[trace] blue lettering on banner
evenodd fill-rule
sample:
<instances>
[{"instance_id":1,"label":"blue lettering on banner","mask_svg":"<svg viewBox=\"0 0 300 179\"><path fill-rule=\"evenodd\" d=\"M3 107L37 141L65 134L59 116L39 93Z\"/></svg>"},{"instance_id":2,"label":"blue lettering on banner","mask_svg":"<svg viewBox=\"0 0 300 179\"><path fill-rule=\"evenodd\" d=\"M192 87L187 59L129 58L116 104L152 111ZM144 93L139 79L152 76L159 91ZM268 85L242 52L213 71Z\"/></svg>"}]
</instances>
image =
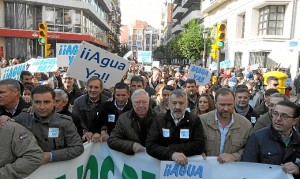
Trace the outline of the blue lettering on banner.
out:
<instances>
[{"instance_id":1,"label":"blue lettering on banner","mask_svg":"<svg viewBox=\"0 0 300 179\"><path fill-rule=\"evenodd\" d=\"M197 66L193 66L191 70L193 72L203 75L207 76L209 73L209 71L205 69L196 67Z\"/></svg>"},{"instance_id":2,"label":"blue lettering on banner","mask_svg":"<svg viewBox=\"0 0 300 179\"><path fill-rule=\"evenodd\" d=\"M110 75L111 74L104 73L101 75L100 73L96 73L96 70L91 70L88 68L86 68L86 78L88 79L93 76L97 76L99 78L104 82L102 83L106 83L106 82L108 79Z\"/></svg>"},{"instance_id":3,"label":"blue lettering on banner","mask_svg":"<svg viewBox=\"0 0 300 179\"><path fill-rule=\"evenodd\" d=\"M68 44L70 45L65 44L65 45L62 44L61 46L60 44L59 55L68 55L72 56L71 55L75 56L77 53L79 49L79 45L74 45Z\"/></svg>"},{"instance_id":4,"label":"blue lettering on banner","mask_svg":"<svg viewBox=\"0 0 300 179\"><path fill-rule=\"evenodd\" d=\"M117 61L107 58L106 57L102 58L101 57L99 52L95 52L91 53L91 49L88 49L84 48L84 49L80 55L80 58L89 61L94 60L98 63L100 67L104 67L105 68L109 66L109 67L117 69L123 71L125 69L126 65L124 63L120 63Z\"/></svg>"},{"instance_id":5,"label":"blue lettering on banner","mask_svg":"<svg viewBox=\"0 0 300 179\"><path fill-rule=\"evenodd\" d=\"M76 54L77 54L77 53L79 49L79 45L67 44L61 44L60 47L59 51L59 55L64 55L69 56L69 65L71 65L72 64Z\"/></svg>"},{"instance_id":6,"label":"blue lettering on banner","mask_svg":"<svg viewBox=\"0 0 300 179\"><path fill-rule=\"evenodd\" d=\"M197 177L202 178L203 174L203 166L200 165L198 166L190 164L189 164L185 166L181 166L177 164L166 164L163 176L177 176L175 177L182 176L186 176L186 175L190 177L195 176L199 176Z\"/></svg>"},{"instance_id":7,"label":"blue lettering on banner","mask_svg":"<svg viewBox=\"0 0 300 179\"><path fill-rule=\"evenodd\" d=\"M69 65L71 65L72 64L75 57L76 56L69 56Z\"/></svg>"},{"instance_id":8,"label":"blue lettering on banner","mask_svg":"<svg viewBox=\"0 0 300 179\"><path fill-rule=\"evenodd\" d=\"M19 80L21 72L26 70L27 68L27 64L24 63L24 64L16 66L17 67L13 67L5 69L3 73L4 74L2 79L7 79L11 78L17 80Z\"/></svg>"}]
</instances>

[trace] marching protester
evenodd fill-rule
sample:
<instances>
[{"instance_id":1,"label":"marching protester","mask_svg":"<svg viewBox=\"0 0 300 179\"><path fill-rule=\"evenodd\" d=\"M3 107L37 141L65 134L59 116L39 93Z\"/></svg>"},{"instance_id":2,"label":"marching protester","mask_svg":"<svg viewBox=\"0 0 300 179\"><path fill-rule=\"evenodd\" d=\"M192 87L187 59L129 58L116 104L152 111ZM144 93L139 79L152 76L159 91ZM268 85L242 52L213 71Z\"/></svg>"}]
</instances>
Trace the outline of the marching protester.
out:
<instances>
[{"instance_id":1,"label":"marching protester","mask_svg":"<svg viewBox=\"0 0 300 179\"><path fill-rule=\"evenodd\" d=\"M221 163L228 162L240 161L242 157L243 151L248 138L250 135L252 130L252 126L249 120L243 116L235 112L234 111L234 99L235 97L233 91L227 88L221 88L216 92L215 101L216 99L215 105L216 109L215 110L199 116L202 123L204 131L205 139L205 155L210 156L218 156L217 160Z\"/></svg>"},{"instance_id":2,"label":"marching protester","mask_svg":"<svg viewBox=\"0 0 300 179\"><path fill-rule=\"evenodd\" d=\"M24 178L34 172L38 167L42 165L44 161L43 156L43 152L36 142L36 140L30 131L29 131L24 127L14 122L7 122L2 126L0 128L0 137L1 135L0 146L0 178L7 179L13 179Z\"/></svg>"},{"instance_id":3,"label":"marching protester","mask_svg":"<svg viewBox=\"0 0 300 179\"><path fill-rule=\"evenodd\" d=\"M77 132L74 124L71 117L54 112L55 106L55 93L53 89L47 86L43 85L39 85L34 88L32 92L32 102L33 114L26 110L20 113L18 116L14 117L15 121L22 125L32 132L36 139L38 144L44 152L44 163L54 162L68 160L75 158L82 154L84 150L82 142L80 137Z\"/></svg>"},{"instance_id":4,"label":"marching protester","mask_svg":"<svg viewBox=\"0 0 300 179\"><path fill-rule=\"evenodd\" d=\"M188 108L187 100L187 96L186 92L180 89L176 89L171 92L169 96L169 104L170 110L165 114L161 114L154 120L149 132L146 142L146 150L149 155L160 160L172 160L181 165L185 165L189 163L187 157L195 155L200 155L204 150L205 139L204 137L202 125L198 117L186 111L187 106Z\"/></svg>"},{"instance_id":5,"label":"marching protester","mask_svg":"<svg viewBox=\"0 0 300 179\"><path fill-rule=\"evenodd\" d=\"M16 80L10 79L6 79L4 80L0 80L0 116L5 115L12 118L20 114L24 108L26 108L30 107L31 104L30 103L26 103L22 97L20 95L20 85L18 81Z\"/></svg>"},{"instance_id":6,"label":"marching protester","mask_svg":"<svg viewBox=\"0 0 300 179\"><path fill-rule=\"evenodd\" d=\"M163 88L162 87L158 94L158 100L157 98L158 104L154 109L156 111L160 113L166 113L169 108L169 94L175 89L174 87L169 85L165 85Z\"/></svg>"},{"instance_id":7,"label":"marching protester","mask_svg":"<svg viewBox=\"0 0 300 179\"><path fill-rule=\"evenodd\" d=\"M185 92L187 93L188 101L188 107L191 112L194 109L198 99L198 94L196 90L197 90L196 87L196 81L193 79L187 79L185 82L184 89L185 87Z\"/></svg>"},{"instance_id":8,"label":"marching protester","mask_svg":"<svg viewBox=\"0 0 300 179\"><path fill-rule=\"evenodd\" d=\"M110 148L117 151L124 153L128 155L132 155L136 153L145 151L145 143L149 129L153 121L155 121L157 117L157 112L153 111L149 104L149 97L147 92L143 89L138 89L133 92L131 97L133 109L124 113L120 115L115 127L112 131L109 138L107 142Z\"/></svg>"},{"instance_id":9,"label":"marching protester","mask_svg":"<svg viewBox=\"0 0 300 179\"><path fill-rule=\"evenodd\" d=\"M300 135L294 128L298 123L299 113L297 105L287 100L281 101L276 104L272 111L272 120L271 125L256 132L252 134L247 143L243 154L242 161L249 162L263 163L277 165L281 165L284 172L289 174L293 174L295 178L300 178L299 160L300 156Z\"/></svg>"},{"instance_id":10,"label":"marching protester","mask_svg":"<svg viewBox=\"0 0 300 179\"><path fill-rule=\"evenodd\" d=\"M279 93L275 93L270 96L270 101L268 107L268 112L267 112L258 118L256 124L255 123L253 131L256 131L263 128L267 127L271 125L272 117L273 110L277 103L279 103L281 101L290 100L284 95Z\"/></svg>"},{"instance_id":11,"label":"marching protester","mask_svg":"<svg viewBox=\"0 0 300 179\"><path fill-rule=\"evenodd\" d=\"M112 101L108 100L109 101L105 102L99 114L98 118L95 122L95 127L96 125L98 130L97 132L102 134L100 135L105 136L108 138L111 132L115 126L119 116L123 113L128 111L133 108L132 107L132 103L130 98L129 100L130 93L128 85L124 83L120 82L121 83L117 83L114 87L114 94L113 92L114 97Z\"/></svg>"},{"instance_id":12,"label":"marching protester","mask_svg":"<svg viewBox=\"0 0 300 179\"><path fill-rule=\"evenodd\" d=\"M80 119L81 125L83 129L83 139L89 141L98 142L102 142L102 138L100 134L96 132L98 126L93 126L94 122L98 119L99 114L103 105L109 98L101 93L103 89L103 84L102 80L95 76L92 76L87 82L87 94L85 94L75 99L74 104L72 109L72 113Z\"/></svg>"},{"instance_id":13,"label":"marching protester","mask_svg":"<svg viewBox=\"0 0 300 179\"><path fill-rule=\"evenodd\" d=\"M193 111L191 112L195 115L199 116L203 114L207 113L213 110L214 110L214 104L212 99L208 94L204 93L202 93L199 97L196 105Z\"/></svg>"}]
</instances>

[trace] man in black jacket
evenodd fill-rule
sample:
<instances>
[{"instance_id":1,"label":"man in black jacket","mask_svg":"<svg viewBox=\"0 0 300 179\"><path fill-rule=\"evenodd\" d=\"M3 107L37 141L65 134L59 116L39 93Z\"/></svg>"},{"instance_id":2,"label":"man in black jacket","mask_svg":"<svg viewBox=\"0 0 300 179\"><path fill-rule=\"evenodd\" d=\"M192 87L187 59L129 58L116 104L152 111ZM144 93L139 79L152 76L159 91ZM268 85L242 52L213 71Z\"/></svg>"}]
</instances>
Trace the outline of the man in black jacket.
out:
<instances>
[{"instance_id":1,"label":"man in black jacket","mask_svg":"<svg viewBox=\"0 0 300 179\"><path fill-rule=\"evenodd\" d=\"M101 133L102 139L102 141L106 141L109 136L111 132L115 126L118 119L119 115L132 109L132 103L130 99L129 98L130 94L128 85L124 83L120 82L115 85L114 90L114 100L105 102L101 110L97 120L95 121L95 125L97 132Z\"/></svg>"},{"instance_id":2,"label":"man in black jacket","mask_svg":"<svg viewBox=\"0 0 300 179\"><path fill-rule=\"evenodd\" d=\"M254 123L255 125L257 119L260 117L253 109L249 104L250 97L250 93L248 89L242 88L237 88L235 92L235 112L247 118L252 124L254 127Z\"/></svg>"},{"instance_id":3,"label":"man in black jacket","mask_svg":"<svg viewBox=\"0 0 300 179\"><path fill-rule=\"evenodd\" d=\"M81 96L76 99L75 98L74 104L72 109L72 113L80 119L81 125L83 129L83 139L86 140L96 142L100 142L102 139L101 134L97 133L95 129L95 126L93 126L94 122L98 117L100 112L103 105L109 98L101 93L103 89L103 84L102 80L95 76L92 76L87 82L87 94Z\"/></svg>"},{"instance_id":4,"label":"man in black jacket","mask_svg":"<svg viewBox=\"0 0 300 179\"><path fill-rule=\"evenodd\" d=\"M157 116L157 112L153 111L149 105L149 97L147 92L143 89L138 89L134 91L131 97L132 101L133 109L124 113L120 115L115 127L112 131L108 140L108 144L111 149L124 153L128 155L132 155L138 152L143 152L145 149L145 143L147 135L149 131L150 126Z\"/></svg>"},{"instance_id":5,"label":"man in black jacket","mask_svg":"<svg viewBox=\"0 0 300 179\"><path fill-rule=\"evenodd\" d=\"M159 115L156 120L154 120L149 132L146 142L146 149L148 154L157 159L162 160L172 160L181 165L185 165L188 164L187 156L199 155L203 153L204 149L205 141L202 124L198 116L194 116L192 113L186 112L187 104L187 96L185 92L181 89L177 89L170 93L169 102L170 111L165 114Z\"/></svg>"},{"instance_id":6,"label":"man in black jacket","mask_svg":"<svg viewBox=\"0 0 300 179\"><path fill-rule=\"evenodd\" d=\"M18 81L16 80L10 79L0 80L0 116L5 115L11 117L11 118L20 114L23 109L26 108L30 107L30 103L26 103L20 95L20 85Z\"/></svg>"},{"instance_id":7,"label":"man in black jacket","mask_svg":"<svg viewBox=\"0 0 300 179\"><path fill-rule=\"evenodd\" d=\"M247 143L243 154L242 161L250 162L263 163L277 165L282 165L283 171L290 174L293 174L295 178L300 178L299 165L300 167L300 135L295 131L293 127L298 123L299 114L296 104L289 101L280 101L275 107L272 114L272 125L256 132L252 134Z\"/></svg>"}]
</instances>

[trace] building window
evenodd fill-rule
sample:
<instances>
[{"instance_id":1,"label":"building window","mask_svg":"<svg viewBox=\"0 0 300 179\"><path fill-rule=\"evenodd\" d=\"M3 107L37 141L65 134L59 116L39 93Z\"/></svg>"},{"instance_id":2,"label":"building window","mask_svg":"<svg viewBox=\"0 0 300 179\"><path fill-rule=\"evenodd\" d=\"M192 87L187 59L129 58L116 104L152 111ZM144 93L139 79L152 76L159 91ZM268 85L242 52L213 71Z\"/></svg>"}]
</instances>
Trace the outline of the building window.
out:
<instances>
[{"instance_id":1,"label":"building window","mask_svg":"<svg viewBox=\"0 0 300 179\"><path fill-rule=\"evenodd\" d=\"M243 53L241 52L235 52L234 66L238 66L241 67L242 65L242 59Z\"/></svg>"},{"instance_id":2,"label":"building window","mask_svg":"<svg viewBox=\"0 0 300 179\"><path fill-rule=\"evenodd\" d=\"M242 23L242 27L241 38L244 38L245 28L245 14L241 16Z\"/></svg>"},{"instance_id":3,"label":"building window","mask_svg":"<svg viewBox=\"0 0 300 179\"><path fill-rule=\"evenodd\" d=\"M266 6L262 8L259 9L259 22L258 35L281 35L283 34L284 18L285 10L285 6L281 5L277 6Z\"/></svg>"},{"instance_id":4,"label":"building window","mask_svg":"<svg viewBox=\"0 0 300 179\"><path fill-rule=\"evenodd\" d=\"M259 52L250 52L250 56L249 65L258 64L259 64L260 69L261 68L270 68L270 69L279 64L276 63L276 62L269 58L268 59L268 54L269 56L270 52L261 51Z\"/></svg>"}]
</instances>

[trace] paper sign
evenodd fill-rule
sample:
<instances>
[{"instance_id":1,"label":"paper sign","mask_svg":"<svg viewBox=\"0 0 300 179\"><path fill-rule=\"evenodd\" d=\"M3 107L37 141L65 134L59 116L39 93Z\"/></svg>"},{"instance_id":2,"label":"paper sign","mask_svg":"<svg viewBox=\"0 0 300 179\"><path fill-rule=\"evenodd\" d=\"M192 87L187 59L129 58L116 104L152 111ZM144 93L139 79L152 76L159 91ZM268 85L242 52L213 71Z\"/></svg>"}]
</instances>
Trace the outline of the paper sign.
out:
<instances>
[{"instance_id":1,"label":"paper sign","mask_svg":"<svg viewBox=\"0 0 300 179\"><path fill-rule=\"evenodd\" d=\"M195 79L196 83L202 86L204 86L210 82L211 76L212 74L210 70L203 68L199 66L197 66L193 64L192 64L190 68L189 67L188 77L186 78L191 79Z\"/></svg>"},{"instance_id":2,"label":"paper sign","mask_svg":"<svg viewBox=\"0 0 300 179\"><path fill-rule=\"evenodd\" d=\"M32 61L31 60L31 65L29 66L28 71L33 72L31 73L38 72L43 72L45 73L50 72L54 72L57 68L57 59L55 58L47 58L45 59L31 59Z\"/></svg>"},{"instance_id":3,"label":"paper sign","mask_svg":"<svg viewBox=\"0 0 300 179\"><path fill-rule=\"evenodd\" d=\"M25 63L21 63L23 64L16 65L9 67L1 69L1 80L6 79L12 79L19 80L20 78L20 76L21 72L26 70L27 68L27 64Z\"/></svg>"},{"instance_id":4,"label":"paper sign","mask_svg":"<svg viewBox=\"0 0 300 179\"><path fill-rule=\"evenodd\" d=\"M82 81L87 82L87 80L93 76L95 76L102 80L103 84L103 87L108 89L113 86L118 82L120 82L122 78L127 71L130 65L129 61L118 56L86 42L82 42L73 62L68 69L67 74L76 79Z\"/></svg>"},{"instance_id":5,"label":"paper sign","mask_svg":"<svg viewBox=\"0 0 300 179\"><path fill-rule=\"evenodd\" d=\"M141 63L152 63L152 51L138 51L138 62Z\"/></svg>"},{"instance_id":6,"label":"paper sign","mask_svg":"<svg viewBox=\"0 0 300 179\"><path fill-rule=\"evenodd\" d=\"M72 63L79 49L79 45L81 44L76 44L60 43L56 43L56 50L57 66L60 67L69 67Z\"/></svg>"}]
</instances>

